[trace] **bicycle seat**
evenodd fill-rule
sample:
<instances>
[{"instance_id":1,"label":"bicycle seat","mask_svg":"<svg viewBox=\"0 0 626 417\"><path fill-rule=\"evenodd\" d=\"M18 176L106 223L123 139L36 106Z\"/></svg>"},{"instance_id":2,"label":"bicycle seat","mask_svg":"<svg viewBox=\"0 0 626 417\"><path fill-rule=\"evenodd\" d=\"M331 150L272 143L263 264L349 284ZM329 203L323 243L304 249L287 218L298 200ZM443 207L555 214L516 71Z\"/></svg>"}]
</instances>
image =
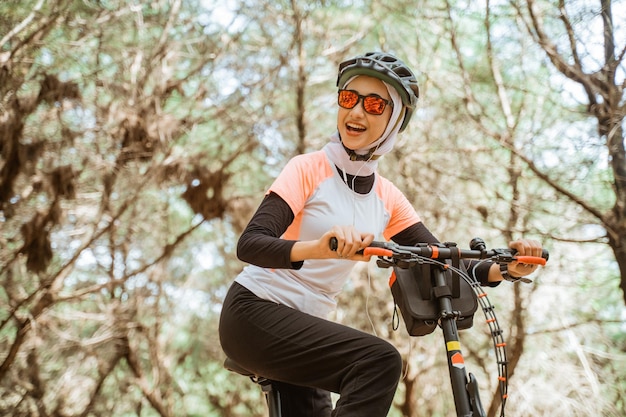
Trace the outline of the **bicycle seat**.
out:
<instances>
[{"instance_id":1,"label":"bicycle seat","mask_svg":"<svg viewBox=\"0 0 626 417\"><path fill-rule=\"evenodd\" d=\"M259 377L255 373L248 370L242 366L240 365L232 359L228 357L227 357L224 362L224 367L229 370L248 377Z\"/></svg>"},{"instance_id":2,"label":"bicycle seat","mask_svg":"<svg viewBox=\"0 0 626 417\"><path fill-rule=\"evenodd\" d=\"M228 370L250 378L252 382L258 384L261 388L265 397L269 411L269 417L282 417L281 408L281 401L279 389L275 387L272 381L253 372L245 368L227 356L224 362L224 367Z\"/></svg>"}]
</instances>

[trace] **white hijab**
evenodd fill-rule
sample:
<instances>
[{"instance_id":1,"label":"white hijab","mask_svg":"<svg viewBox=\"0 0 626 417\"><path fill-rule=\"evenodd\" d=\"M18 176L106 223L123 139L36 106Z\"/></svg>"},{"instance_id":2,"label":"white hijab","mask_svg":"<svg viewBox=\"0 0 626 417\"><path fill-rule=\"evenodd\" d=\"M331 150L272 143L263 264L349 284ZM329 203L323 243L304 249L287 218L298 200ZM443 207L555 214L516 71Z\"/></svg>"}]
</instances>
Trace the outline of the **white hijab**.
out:
<instances>
[{"instance_id":1,"label":"white hijab","mask_svg":"<svg viewBox=\"0 0 626 417\"><path fill-rule=\"evenodd\" d=\"M330 142L325 145L324 149L331 161L345 173L352 175L369 176L375 172L378 164L378 158L392 150L396 140L398 132L401 126L401 121L404 114L404 107L399 93L390 85L383 81L393 103L393 107L392 114L386 128L381 137L364 148L354 150L357 154L364 155L368 154L372 148L376 148L372 155L372 157L365 161L351 161L350 156L344 148L337 131L331 135ZM358 76L355 76L347 81L342 88L346 86Z\"/></svg>"}]
</instances>

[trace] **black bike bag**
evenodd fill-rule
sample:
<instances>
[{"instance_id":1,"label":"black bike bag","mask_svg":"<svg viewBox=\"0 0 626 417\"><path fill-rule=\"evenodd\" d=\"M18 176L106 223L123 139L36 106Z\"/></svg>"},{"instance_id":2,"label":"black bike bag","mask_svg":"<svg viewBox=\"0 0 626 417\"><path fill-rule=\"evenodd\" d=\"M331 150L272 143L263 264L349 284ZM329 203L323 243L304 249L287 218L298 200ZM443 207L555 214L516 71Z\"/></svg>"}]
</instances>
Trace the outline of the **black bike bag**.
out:
<instances>
[{"instance_id":1,"label":"black bike bag","mask_svg":"<svg viewBox=\"0 0 626 417\"><path fill-rule=\"evenodd\" d=\"M400 311L408 332L412 336L422 336L432 333L437 326L441 315L438 298L444 296L450 296L452 304L452 309L457 315L457 328L460 330L472 327L474 314L478 306L476 296L471 286L455 272L448 268L444 270L447 285L439 287L434 286L433 269L442 267L423 263L406 268L394 267L389 283L395 304ZM462 262L456 267L466 272Z\"/></svg>"}]
</instances>

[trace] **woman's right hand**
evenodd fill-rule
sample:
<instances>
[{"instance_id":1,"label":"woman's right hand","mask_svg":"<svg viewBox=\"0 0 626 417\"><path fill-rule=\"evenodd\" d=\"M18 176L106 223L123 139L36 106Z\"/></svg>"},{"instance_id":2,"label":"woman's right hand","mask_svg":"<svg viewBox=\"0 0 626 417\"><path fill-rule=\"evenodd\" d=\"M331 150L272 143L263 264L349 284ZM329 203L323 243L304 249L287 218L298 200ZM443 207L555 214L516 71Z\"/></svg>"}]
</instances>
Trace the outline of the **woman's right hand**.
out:
<instances>
[{"instance_id":1,"label":"woman's right hand","mask_svg":"<svg viewBox=\"0 0 626 417\"><path fill-rule=\"evenodd\" d=\"M328 258L334 258L347 259L361 261L369 261L370 256L365 256L361 254L357 254L357 252L369 246L374 239L374 235L370 233L361 233L353 226L335 226L323 235L320 239L321 244L327 252ZM330 240L335 237L337 245L336 250L331 250Z\"/></svg>"},{"instance_id":2,"label":"woman's right hand","mask_svg":"<svg viewBox=\"0 0 626 417\"><path fill-rule=\"evenodd\" d=\"M357 254L358 251L369 246L374 239L374 235L369 233L360 233L352 226L335 226L325 233L317 240L295 242L291 250L290 259L293 263L310 259L346 259L356 261L369 261L372 256L366 256L361 254ZM337 242L337 246L336 250L331 250L330 240L334 237Z\"/></svg>"}]
</instances>

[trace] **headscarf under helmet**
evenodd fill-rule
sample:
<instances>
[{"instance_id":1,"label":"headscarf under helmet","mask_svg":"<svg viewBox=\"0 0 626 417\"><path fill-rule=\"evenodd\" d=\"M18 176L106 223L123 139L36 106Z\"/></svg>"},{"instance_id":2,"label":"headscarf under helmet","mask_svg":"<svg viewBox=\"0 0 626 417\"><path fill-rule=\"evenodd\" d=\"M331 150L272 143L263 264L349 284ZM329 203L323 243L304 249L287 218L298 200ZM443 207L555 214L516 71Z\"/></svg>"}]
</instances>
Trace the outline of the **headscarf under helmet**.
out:
<instances>
[{"instance_id":1,"label":"headscarf under helmet","mask_svg":"<svg viewBox=\"0 0 626 417\"><path fill-rule=\"evenodd\" d=\"M371 175L377 168L378 158L392 150L398 133L405 129L415 108L419 94L419 89L416 78L411 70L401 61L391 54L379 52L370 52L342 62L339 66L337 85L340 89L344 88L355 78L362 75L378 78L383 82L393 102L392 114L385 130L380 138L363 149L349 150L342 143L337 130L331 137L331 142L325 146L325 151L333 162L343 171L353 175Z\"/></svg>"}]
</instances>

